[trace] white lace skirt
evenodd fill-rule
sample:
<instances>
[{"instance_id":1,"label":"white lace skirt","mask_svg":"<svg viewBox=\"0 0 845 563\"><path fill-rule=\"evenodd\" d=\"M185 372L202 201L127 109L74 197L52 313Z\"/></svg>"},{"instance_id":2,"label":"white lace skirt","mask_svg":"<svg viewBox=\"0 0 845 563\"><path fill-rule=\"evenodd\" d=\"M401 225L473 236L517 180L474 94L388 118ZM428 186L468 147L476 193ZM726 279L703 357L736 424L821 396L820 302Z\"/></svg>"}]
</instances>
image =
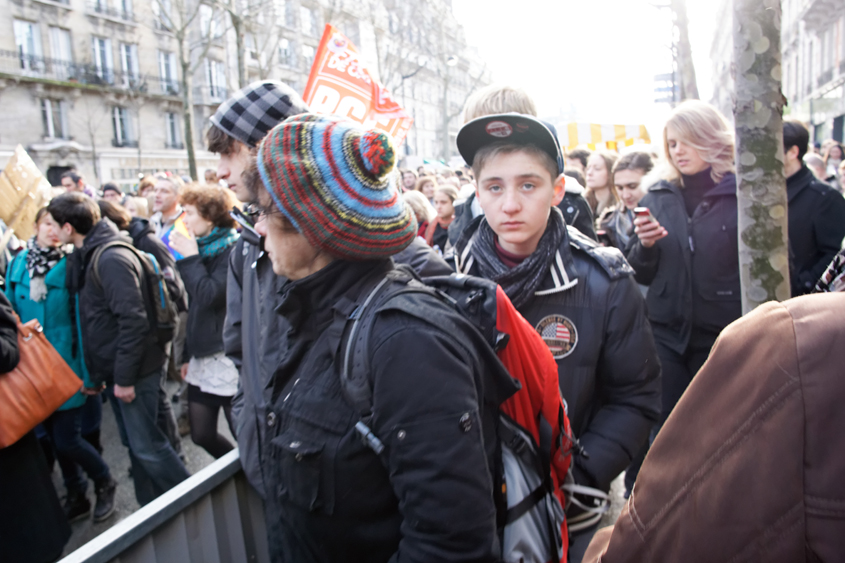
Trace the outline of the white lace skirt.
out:
<instances>
[{"instance_id":1,"label":"white lace skirt","mask_svg":"<svg viewBox=\"0 0 845 563\"><path fill-rule=\"evenodd\" d=\"M190 384L200 388L205 393L222 396L233 396L237 389L239 374L234 364L222 351L214 355L200 358L192 357L189 363L186 380Z\"/></svg>"}]
</instances>

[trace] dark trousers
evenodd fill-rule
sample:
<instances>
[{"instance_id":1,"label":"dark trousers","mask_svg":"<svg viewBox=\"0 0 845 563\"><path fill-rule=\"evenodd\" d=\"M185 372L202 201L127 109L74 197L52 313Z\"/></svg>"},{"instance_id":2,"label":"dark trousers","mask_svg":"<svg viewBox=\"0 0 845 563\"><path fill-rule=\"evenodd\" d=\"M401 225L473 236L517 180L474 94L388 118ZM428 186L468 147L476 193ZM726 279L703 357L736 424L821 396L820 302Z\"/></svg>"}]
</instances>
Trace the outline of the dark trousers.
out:
<instances>
[{"instance_id":1,"label":"dark trousers","mask_svg":"<svg viewBox=\"0 0 845 563\"><path fill-rule=\"evenodd\" d=\"M713 345L718 335L698 332L694 330L686 350L681 355L657 339L656 343L657 351L662 367L662 411L660 421L661 427L673 410L695 375L706 361Z\"/></svg>"},{"instance_id":2,"label":"dark trousers","mask_svg":"<svg viewBox=\"0 0 845 563\"><path fill-rule=\"evenodd\" d=\"M81 430L84 406L55 412L44 423L45 427L51 438L68 492L73 491L84 493L87 488L87 481L82 470L96 483L110 478L110 470L95 448L88 442L82 438Z\"/></svg>"},{"instance_id":3,"label":"dark trousers","mask_svg":"<svg viewBox=\"0 0 845 563\"><path fill-rule=\"evenodd\" d=\"M584 556L585 552L597 530L598 530L599 524L594 525L594 526L570 535L570 541L568 555L568 563L580 563Z\"/></svg>"},{"instance_id":4,"label":"dark trousers","mask_svg":"<svg viewBox=\"0 0 845 563\"><path fill-rule=\"evenodd\" d=\"M166 435L158 426L158 415L160 407L163 381L166 365L140 378L135 384L135 399L129 403L116 399L113 394L113 386L109 387L111 401L122 439L129 448L136 498L141 506L147 504L185 479L189 477L189 473L173 448Z\"/></svg>"}]
</instances>

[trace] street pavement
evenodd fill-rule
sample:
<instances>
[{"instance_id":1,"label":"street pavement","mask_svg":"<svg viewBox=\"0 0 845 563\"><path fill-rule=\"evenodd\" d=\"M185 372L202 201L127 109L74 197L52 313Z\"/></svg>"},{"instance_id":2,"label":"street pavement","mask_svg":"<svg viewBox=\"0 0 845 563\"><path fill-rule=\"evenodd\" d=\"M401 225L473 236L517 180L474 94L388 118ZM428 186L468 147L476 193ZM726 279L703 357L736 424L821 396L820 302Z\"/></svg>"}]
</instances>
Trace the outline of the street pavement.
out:
<instances>
[{"instance_id":1,"label":"street pavement","mask_svg":"<svg viewBox=\"0 0 845 563\"><path fill-rule=\"evenodd\" d=\"M94 524L90 516L86 519L72 524L72 534L63 554L67 555L138 510L139 506L135 498L133 482L129 472L130 463L127 450L121 443L111 406L106 402L103 406L103 415L101 429L101 443L104 449L103 456L118 484L116 495L116 510L110 518L103 522ZM203 449L193 443L189 434L182 438L183 451L186 457L188 470L193 474L213 462L214 458ZM54 464L53 481L61 499L66 495L58 464ZM235 444L221 410L218 422L219 432ZM168 396L171 397L178 389L178 383L167 381ZM93 484L90 480L87 495L93 506L95 499ZM175 415L181 406L173 405Z\"/></svg>"}]
</instances>

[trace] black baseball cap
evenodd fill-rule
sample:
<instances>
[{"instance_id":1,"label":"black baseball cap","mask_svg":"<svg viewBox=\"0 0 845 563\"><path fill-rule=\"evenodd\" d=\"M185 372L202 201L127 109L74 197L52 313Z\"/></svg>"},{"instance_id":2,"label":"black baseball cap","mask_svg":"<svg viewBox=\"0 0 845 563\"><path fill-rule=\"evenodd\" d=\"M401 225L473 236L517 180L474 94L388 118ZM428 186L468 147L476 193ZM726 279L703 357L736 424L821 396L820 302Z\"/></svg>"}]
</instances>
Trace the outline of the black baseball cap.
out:
<instances>
[{"instance_id":1,"label":"black baseball cap","mask_svg":"<svg viewBox=\"0 0 845 563\"><path fill-rule=\"evenodd\" d=\"M558 139L551 126L531 116L515 113L482 116L467 123L459 130L456 141L458 151L467 163L471 166L478 150L493 143L505 142L509 144L520 145L533 145L545 152L558 164L558 174L563 173L563 158Z\"/></svg>"}]
</instances>

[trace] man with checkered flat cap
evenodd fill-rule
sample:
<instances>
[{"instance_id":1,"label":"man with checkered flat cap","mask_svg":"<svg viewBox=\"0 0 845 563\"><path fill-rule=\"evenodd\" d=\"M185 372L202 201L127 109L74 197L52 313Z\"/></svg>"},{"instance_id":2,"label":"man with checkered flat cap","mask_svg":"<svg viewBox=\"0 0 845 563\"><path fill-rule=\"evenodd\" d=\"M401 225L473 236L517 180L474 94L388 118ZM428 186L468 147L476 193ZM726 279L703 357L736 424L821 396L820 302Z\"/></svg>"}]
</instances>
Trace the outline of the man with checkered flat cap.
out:
<instances>
[{"instance_id":1,"label":"man with checkered flat cap","mask_svg":"<svg viewBox=\"0 0 845 563\"><path fill-rule=\"evenodd\" d=\"M265 387L279 361L287 328L282 318L274 312L276 297L284 279L275 275L261 245L248 242L246 236L242 236L230 254L227 284L227 311L223 335L225 352L239 368L240 376L239 388L233 400L232 413L242 464L249 481L263 497L266 493L261 472L263 438L267 429ZM246 188L242 179L243 170L250 161L251 153L273 127L288 117L309 111L308 106L294 90L281 82L261 81L244 87L223 103L211 118L207 136L208 150L220 155L217 171L218 178L226 181L238 199L246 204L256 201L256 195Z\"/></svg>"}]
</instances>

